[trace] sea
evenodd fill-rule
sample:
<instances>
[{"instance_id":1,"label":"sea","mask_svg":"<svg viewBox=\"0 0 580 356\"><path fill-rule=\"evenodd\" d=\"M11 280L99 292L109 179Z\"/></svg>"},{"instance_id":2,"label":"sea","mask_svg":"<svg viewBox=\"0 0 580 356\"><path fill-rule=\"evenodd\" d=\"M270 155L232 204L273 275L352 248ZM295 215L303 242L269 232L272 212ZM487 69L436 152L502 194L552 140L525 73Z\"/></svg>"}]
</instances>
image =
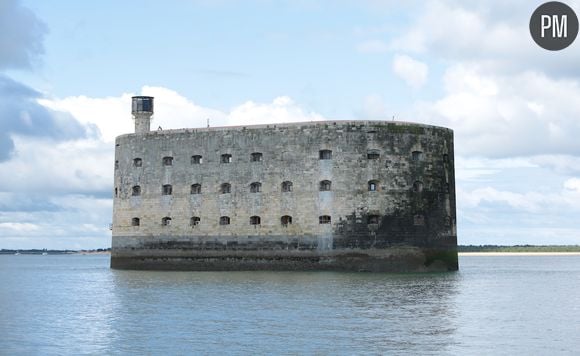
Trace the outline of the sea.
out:
<instances>
[{"instance_id":1,"label":"sea","mask_svg":"<svg viewBox=\"0 0 580 356\"><path fill-rule=\"evenodd\" d=\"M428 274L343 273L319 272L163 272L110 270L108 255L36 255L0 256L0 355L336 355L580 355L580 256L461 256L459 272Z\"/></svg>"}]
</instances>

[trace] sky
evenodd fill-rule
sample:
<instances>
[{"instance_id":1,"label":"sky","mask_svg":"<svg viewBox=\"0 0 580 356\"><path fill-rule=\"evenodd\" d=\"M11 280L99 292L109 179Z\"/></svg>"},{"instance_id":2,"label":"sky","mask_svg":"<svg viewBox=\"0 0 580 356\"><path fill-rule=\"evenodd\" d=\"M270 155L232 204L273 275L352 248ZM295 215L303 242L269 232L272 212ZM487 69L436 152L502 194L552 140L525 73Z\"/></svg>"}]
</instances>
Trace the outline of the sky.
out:
<instances>
[{"instance_id":1,"label":"sky","mask_svg":"<svg viewBox=\"0 0 580 356\"><path fill-rule=\"evenodd\" d=\"M0 0L0 248L91 249L111 246L114 137L133 132L129 101L132 95L154 95L156 110L152 127L175 128L211 126L321 120L400 120L450 127L455 133L458 242L462 244L580 244L580 39L564 50L555 52L542 49L533 42L528 27L530 16L543 1L517 0L475 0L471 1L289 0L197 0L135 1ZM580 0L564 1L579 14Z\"/></svg>"}]
</instances>

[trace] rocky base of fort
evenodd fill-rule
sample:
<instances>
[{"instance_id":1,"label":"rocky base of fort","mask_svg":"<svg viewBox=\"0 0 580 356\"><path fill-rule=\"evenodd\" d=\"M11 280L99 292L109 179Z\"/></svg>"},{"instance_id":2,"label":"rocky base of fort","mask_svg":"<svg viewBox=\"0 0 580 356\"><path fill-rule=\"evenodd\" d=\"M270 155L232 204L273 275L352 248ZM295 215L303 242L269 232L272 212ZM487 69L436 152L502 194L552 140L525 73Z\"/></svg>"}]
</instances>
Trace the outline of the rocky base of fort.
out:
<instances>
[{"instance_id":1,"label":"rocky base of fort","mask_svg":"<svg viewBox=\"0 0 580 356\"><path fill-rule=\"evenodd\" d=\"M454 271L458 269L457 250L425 249L403 246L386 249L354 249L332 250L323 252L305 251L224 251L164 250L142 250L138 249L124 250L115 250L111 257L111 268L118 269L141 270L210 271L238 271L261 270L284 271L338 271L361 272L439 272Z\"/></svg>"}]
</instances>

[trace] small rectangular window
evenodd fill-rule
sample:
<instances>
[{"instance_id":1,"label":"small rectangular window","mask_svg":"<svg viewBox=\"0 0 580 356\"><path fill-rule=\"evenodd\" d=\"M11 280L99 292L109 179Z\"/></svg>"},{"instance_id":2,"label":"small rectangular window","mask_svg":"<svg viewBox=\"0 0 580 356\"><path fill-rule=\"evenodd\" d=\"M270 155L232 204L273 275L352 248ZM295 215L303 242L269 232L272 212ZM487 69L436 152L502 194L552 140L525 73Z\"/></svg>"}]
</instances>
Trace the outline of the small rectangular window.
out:
<instances>
[{"instance_id":1,"label":"small rectangular window","mask_svg":"<svg viewBox=\"0 0 580 356\"><path fill-rule=\"evenodd\" d=\"M262 160L262 153L256 152L251 154L251 159L250 157L251 162L261 162Z\"/></svg>"},{"instance_id":2,"label":"small rectangular window","mask_svg":"<svg viewBox=\"0 0 580 356\"><path fill-rule=\"evenodd\" d=\"M419 161L423 160L423 152L419 151L413 151L412 154L412 160L415 161Z\"/></svg>"},{"instance_id":3,"label":"small rectangular window","mask_svg":"<svg viewBox=\"0 0 580 356\"><path fill-rule=\"evenodd\" d=\"M281 217L281 225L283 226L287 226L292 224L292 217L287 215Z\"/></svg>"},{"instance_id":4,"label":"small rectangular window","mask_svg":"<svg viewBox=\"0 0 580 356\"><path fill-rule=\"evenodd\" d=\"M203 159L201 155L195 155L191 157L191 164L202 164Z\"/></svg>"},{"instance_id":5,"label":"small rectangular window","mask_svg":"<svg viewBox=\"0 0 580 356\"><path fill-rule=\"evenodd\" d=\"M195 216L190 219L190 226L194 227L195 226L196 226L200 224L200 217L197 217Z\"/></svg>"},{"instance_id":6,"label":"small rectangular window","mask_svg":"<svg viewBox=\"0 0 580 356\"><path fill-rule=\"evenodd\" d=\"M193 184L191 187L191 194L201 194L201 185L199 184Z\"/></svg>"},{"instance_id":7,"label":"small rectangular window","mask_svg":"<svg viewBox=\"0 0 580 356\"><path fill-rule=\"evenodd\" d=\"M293 187L293 186L292 182L288 181L286 181L282 183L282 192L291 192Z\"/></svg>"},{"instance_id":8,"label":"small rectangular window","mask_svg":"<svg viewBox=\"0 0 580 356\"><path fill-rule=\"evenodd\" d=\"M173 161L173 157L171 157L167 156L169 157L164 157L163 160L163 165L166 166L171 166Z\"/></svg>"},{"instance_id":9,"label":"small rectangular window","mask_svg":"<svg viewBox=\"0 0 580 356\"><path fill-rule=\"evenodd\" d=\"M255 182L250 185L250 192L252 193L256 193L261 192L261 183L257 182Z\"/></svg>"},{"instance_id":10,"label":"small rectangular window","mask_svg":"<svg viewBox=\"0 0 580 356\"><path fill-rule=\"evenodd\" d=\"M220 187L220 193L223 194L231 193L231 185L228 183L223 183Z\"/></svg>"},{"instance_id":11,"label":"small rectangular window","mask_svg":"<svg viewBox=\"0 0 580 356\"><path fill-rule=\"evenodd\" d=\"M320 150L319 153L319 159L322 160L328 160L332 159L332 151L330 150Z\"/></svg>"},{"instance_id":12,"label":"small rectangular window","mask_svg":"<svg viewBox=\"0 0 580 356\"><path fill-rule=\"evenodd\" d=\"M380 157L380 151L376 149L372 149L367 151L367 159L372 160L378 160Z\"/></svg>"}]
</instances>

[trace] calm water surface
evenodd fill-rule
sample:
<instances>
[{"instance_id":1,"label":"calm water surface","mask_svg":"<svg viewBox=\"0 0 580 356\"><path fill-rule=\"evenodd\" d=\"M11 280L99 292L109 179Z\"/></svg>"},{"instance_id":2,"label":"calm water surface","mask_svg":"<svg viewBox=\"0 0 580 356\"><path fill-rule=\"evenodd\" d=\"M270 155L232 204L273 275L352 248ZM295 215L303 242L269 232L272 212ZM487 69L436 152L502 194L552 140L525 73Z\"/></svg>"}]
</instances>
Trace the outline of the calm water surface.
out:
<instances>
[{"instance_id":1,"label":"calm water surface","mask_svg":"<svg viewBox=\"0 0 580 356\"><path fill-rule=\"evenodd\" d=\"M153 355L196 354L450 354L458 355L533 354L578 354L580 349L580 256L469 256L460 258L460 272L444 274L414 274L406 275L351 273L237 272L143 272L110 270L108 255L38 256L0 256L0 355L40 354L44 355L81 354L149 354Z\"/></svg>"}]
</instances>

